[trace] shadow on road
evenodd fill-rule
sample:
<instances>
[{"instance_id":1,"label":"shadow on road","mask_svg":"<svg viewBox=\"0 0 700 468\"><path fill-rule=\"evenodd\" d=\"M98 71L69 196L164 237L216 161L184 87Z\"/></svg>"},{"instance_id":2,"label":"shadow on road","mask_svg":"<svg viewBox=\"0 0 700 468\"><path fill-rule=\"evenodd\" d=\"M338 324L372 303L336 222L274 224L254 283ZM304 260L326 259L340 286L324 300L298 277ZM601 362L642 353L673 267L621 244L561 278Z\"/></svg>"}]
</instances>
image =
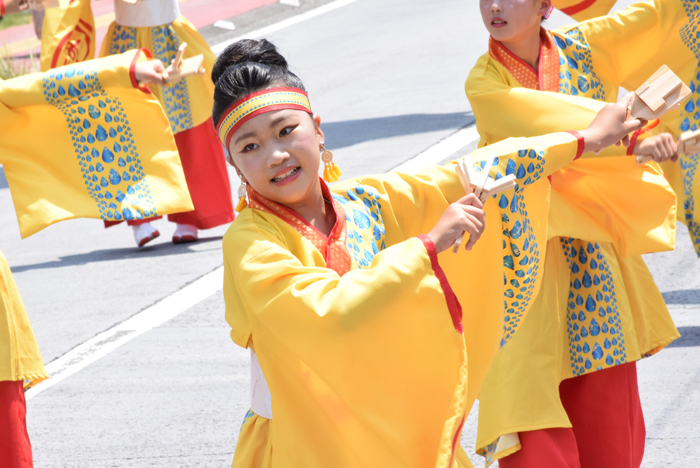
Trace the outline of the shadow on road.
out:
<instances>
[{"instance_id":1,"label":"shadow on road","mask_svg":"<svg viewBox=\"0 0 700 468\"><path fill-rule=\"evenodd\" d=\"M450 129L458 129L475 122L472 112L459 112L457 113L429 114L411 114L365 119L322 123L321 127L325 134L325 140L329 148L341 148L368 141L385 138Z\"/></svg>"},{"instance_id":2,"label":"shadow on road","mask_svg":"<svg viewBox=\"0 0 700 468\"><path fill-rule=\"evenodd\" d=\"M664 300L667 304L700 304L700 289L691 289L687 290L682 290L666 292L662 293Z\"/></svg>"},{"instance_id":3,"label":"shadow on road","mask_svg":"<svg viewBox=\"0 0 700 468\"><path fill-rule=\"evenodd\" d=\"M673 342L668 346L669 348L674 347L700 347L700 326L686 326L684 327L678 327L681 337Z\"/></svg>"},{"instance_id":4,"label":"shadow on road","mask_svg":"<svg viewBox=\"0 0 700 468\"><path fill-rule=\"evenodd\" d=\"M0 167L0 189L9 188L9 186L6 178L4 173L4 169L1 165Z\"/></svg>"},{"instance_id":5,"label":"shadow on road","mask_svg":"<svg viewBox=\"0 0 700 468\"><path fill-rule=\"evenodd\" d=\"M12 266L12 272L16 274L25 271L32 270L58 268L80 265L99 262L149 257L160 257L174 255L178 255L197 252L190 247L214 241L221 242L224 236L202 237L195 243L182 244L176 245L171 242L167 242L141 248L123 248L98 250L86 253L65 256L55 261L26 265Z\"/></svg>"}]
</instances>

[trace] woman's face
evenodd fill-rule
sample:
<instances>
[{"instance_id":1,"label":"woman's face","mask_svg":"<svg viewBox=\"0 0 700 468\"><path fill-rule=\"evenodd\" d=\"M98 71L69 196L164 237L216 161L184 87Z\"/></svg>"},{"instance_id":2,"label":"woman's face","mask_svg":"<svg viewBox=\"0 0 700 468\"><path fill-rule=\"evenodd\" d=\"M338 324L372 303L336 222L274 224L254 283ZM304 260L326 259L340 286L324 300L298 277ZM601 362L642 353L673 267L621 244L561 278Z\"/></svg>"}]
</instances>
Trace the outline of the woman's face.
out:
<instances>
[{"instance_id":1,"label":"woman's face","mask_svg":"<svg viewBox=\"0 0 700 468\"><path fill-rule=\"evenodd\" d=\"M319 150L324 138L323 133L320 129L320 116L311 117L308 113L298 110L285 109L260 114L243 123L232 136L228 150L233 164L244 181L264 197L290 207L307 203L320 191L319 178L320 155Z\"/></svg>"},{"instance_id":2,"label":"woman's face","mask_svg":"<svg viewBox=\"0 0 700 468\"><path fill-rule=\"evenodd\" d=\"M491 35L500 42L508 42L524 39L535 31L539 32L541 19L548 11L551 5L551 0L480 0L480 8L483 22Z\"/></svg>"}]
</instances>

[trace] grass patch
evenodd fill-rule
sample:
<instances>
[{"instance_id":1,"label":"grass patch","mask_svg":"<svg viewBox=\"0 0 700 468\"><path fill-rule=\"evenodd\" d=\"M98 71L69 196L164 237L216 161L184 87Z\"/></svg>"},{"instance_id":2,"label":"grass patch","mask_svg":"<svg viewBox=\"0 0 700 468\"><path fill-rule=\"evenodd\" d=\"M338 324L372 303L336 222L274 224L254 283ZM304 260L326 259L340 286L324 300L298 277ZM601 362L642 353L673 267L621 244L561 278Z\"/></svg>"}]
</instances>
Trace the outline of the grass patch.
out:
<instances>
[{"instance_id":1,"label":"grass patch","mask_svg":"<svg viewBox=\"0 0 700 468\"><path fill-rule=\"evenodd\" d=\"M32 22L32 14L30 9L21 12L5 15L0 22L0 30L8 29L9 28L15 26L28 24Z\"/></svg>"},{"instance_id":2,"label":"grass patch","mask_svg":"<svg viewBox=\"0 0 700 468\"><path fill-rule=\"evenodd\" d=\"M30 53L29 58L15 58L11 57L6 47L0 53L0 79L4 80L13 78L38 71L40 68L39 58Z\"/></svg>"}]
</instances>

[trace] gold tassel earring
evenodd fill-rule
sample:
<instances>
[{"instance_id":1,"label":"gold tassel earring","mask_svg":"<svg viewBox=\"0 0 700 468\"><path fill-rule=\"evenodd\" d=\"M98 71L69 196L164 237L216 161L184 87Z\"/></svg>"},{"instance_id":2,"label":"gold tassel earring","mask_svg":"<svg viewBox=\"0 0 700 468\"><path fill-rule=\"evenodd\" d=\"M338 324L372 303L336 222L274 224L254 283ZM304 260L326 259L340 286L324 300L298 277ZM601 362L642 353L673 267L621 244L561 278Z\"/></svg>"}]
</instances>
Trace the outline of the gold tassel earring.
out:
<instances>
[{"instance_id":1,"label":"gold tassel earring","mask_svg":"<svg viewBox=\"0 0 700 468\"><path fill-rule=\"evenodd\" d=\"M328 182L333 182L338 181L342 173L337 165L333 161L333 156L332 152L326 149L323 143L320 149L322 151L321 158L324 164L323 179Z\"/></svg>"},{"instance_id":2,"label":"gold tassel earring","mask_svg":"<svg viewBox=\"0 0 700 468\"><path fill-rule=\"evenodd\" d=\"M247 189L246 190L247 185L245 181L241 181L241 184L238 189L238 196L239 200L237 205L235 209L236 212L240 213L243 209L247 207L247 199L246 201Z\"/></svg>"}]
</instances>

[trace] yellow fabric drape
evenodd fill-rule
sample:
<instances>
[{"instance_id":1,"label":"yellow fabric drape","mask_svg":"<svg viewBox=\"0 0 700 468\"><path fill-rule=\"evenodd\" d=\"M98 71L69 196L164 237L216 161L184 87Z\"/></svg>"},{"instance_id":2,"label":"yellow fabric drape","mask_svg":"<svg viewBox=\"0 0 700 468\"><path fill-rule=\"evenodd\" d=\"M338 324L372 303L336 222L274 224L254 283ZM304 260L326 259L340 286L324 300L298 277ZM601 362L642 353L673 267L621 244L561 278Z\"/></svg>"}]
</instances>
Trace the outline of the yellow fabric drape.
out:
<instances>
[{"instance_id":1,"label":"yellow fabric drape","mask_svg":"<svg viewBox=\"0 0 700 468\"><path fill-rule=\"evenodd\" d=\"M657 164L637 165L623 147L610 147L598 157L585 155L552 176L548 232L547 259L542 288L519 335L503 348L490 369L480 396L478 451L487 457L487 464L519 449L517 431L571 426L558 398L558 385L561 380L649 356L679 336L650 273L638 254L674 249L675 241L675 196ZM465 85L481 137L480 147L514 135L528 136L550 132L586 128L605 101L615 102L619 85L633 90L665 61L678 72L689 59L678 33L690 21L679 2L659 0L634 5L616 14L551 32L559 51L559 93L523 88L508 68L487 54L479 58Z\"/></svg>"},{"instance_id":2,"label":"yellow fabric drape","mask_svg":"<svg viewBox=\"0 0 700 468\"><path fill-rule=\"evenodd\" d=\"M129 71L139 51L133 51L118 56L66 66L46 73L38 73L0 82L0 120L4 128L0 138L0 158L9 184L23 239L56 222L81 217L109 220L137 219L192 210L193 208L170 126L157 100L150 94L134 87L135 79Z\"/></svg>"},{"instance_id":3,"label":"yellow fabric drape","mask_svg":"<svg viewBox=\"0 0 700 468\"><path fill-rule=\"evenodd\" d=\"M552 3L555 7L578 21L582 21L601 16L607 15L613 8L617 0L553 0Z\"/></svg>"},{"instance_id":4,"label":"yellow fabric drape","mask_svg":"<svg viewBox=\"0 0 700 468\"><path fill-rule=\"evenodd\" d=\"M470 155L476 171L489 170L492 178L518 172L520 165L533 168L518 176L518 190L487 201L488 225L472 252L440 254L438 262L463 307L464 335L457 332L450 316L445 290L424 246L414 237L430 230L449 204L465 195L452 166L431 168L418 175L393 174L355 179L335 185L331 191L347 215L348 250L369 259L342 276L327 267L323 255L290 224L271 213L249 208L243 210L224 237L226 316L234 343L246 348L253 345L272 395L273 421L251 415L244 421L233 467L273 466L278 467L327 466L440 467L471 466L459 445L457 430L471 407L486 372L500 344L512 337L537 292L546 233L547 187L537 183L575 158L578 143L572 135L562 133L545 137L510 139ZM359 239L375 239L376 255L358 246Z\"/></svg>"},{"instance_id":5,"label":"yellow fabric drape","mask_svg":"<svg viewBox=\"0 0 700 468\"><path fill-rule=\"evenodd\" d=\"M25 381L25 389L32 386L48 377L24 306L5 256L0 251L0 381Z\"/></svg>"},{"instance_id":6,"label":"yellow fabric drape","mask_svg":"<svg viewBox=\"0 0 700 468\"><path fill-rule=\"evenodd\" d=\"M197 126L210 119L213 100L214 85L211 80L210 74L216 59L209 46L193 25L185 17L181 16L172 23L153 27L125 27L113 22L108 28L100 53L100 58L138 48L146 48L157 59L167 66L172 62L181 43L187 42L184 59L201 54L205 55L202 65L206 70L205 74L190 76L176 83L153 87L152 92L161 103L170 122L174 134Z\"/></svg>"},{"instance_id":7,"label":"yellow fabric drape","mask_svg":"<svg viewBox=\"0 0 700 468\"><path fill-rule=\"evenodd\" d=\"M662 64L668 65L693 91L692 97L679 108L662 116L661 123L648 135L669 132L677 138L682 132L697 129L700 122L700 83L699 74L700 46L698 39L700 16L696 2L683 2L667 0L655 0L633 5L621 12L617 12L612 15L583 23L578 27L599 58L595 63L601 77L608 77L611 85L631 90L637 89ZM677 163L668 162L661 164L665 176L677 195L679 206L677 219L687 225L696 253L700 256L700 215L695 212L695 200L700 197L700 182L695 177L699 155L683 155Z\"/></svg>"},{"instance_id":8,"label":"yellow fabric drape","mask_svg":"<svg viewBox=\"0 0 700 468\"><path fill-rule=\"evenodd\" d=\"M42 29L41 71L46 71L50 69L85 61L95 58L96 42L94 19L90 0L60 0L60 7L46 9Z\"/></svg>"}]
</instances>

